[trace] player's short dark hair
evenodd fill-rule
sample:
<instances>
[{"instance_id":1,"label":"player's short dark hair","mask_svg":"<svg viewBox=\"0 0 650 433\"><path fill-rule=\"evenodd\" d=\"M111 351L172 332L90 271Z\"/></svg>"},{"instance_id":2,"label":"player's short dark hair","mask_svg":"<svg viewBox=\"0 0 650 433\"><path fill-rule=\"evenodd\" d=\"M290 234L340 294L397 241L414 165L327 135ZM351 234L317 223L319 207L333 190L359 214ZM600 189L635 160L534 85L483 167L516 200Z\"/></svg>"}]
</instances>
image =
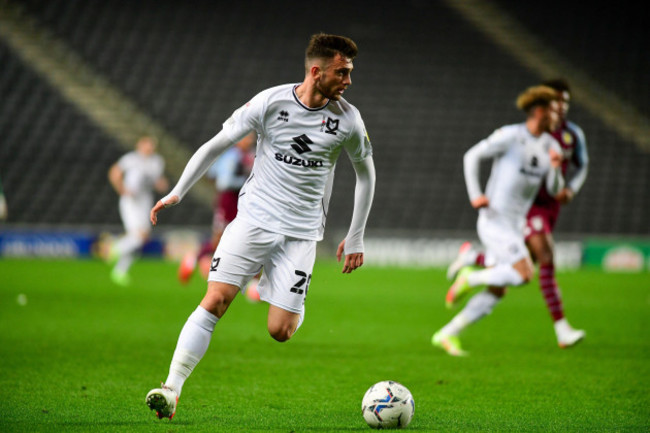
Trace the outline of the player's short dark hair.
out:
<instances>
[{"instance_id":1,"label":"player's short dark hair","mask_svg":"<svg viewBox=\"0 0 650 433\"><path fill-rule=\"evenodd\" d=\"M541 84L550 87L559 92L566 92L571 93L570 86L568 82L565 78L554 78L546 81Z\"/></svg>"},{"instance_id":2,"label":"player's short dark hair","mask_svg":"<svg viewBox=\"0 0 650 433\"><path fill-rule=\"evenodd\" d=\"M306 59L309 60L316 58L330 59L339 54L350 59L354 59L358 53L358 48L354 41L347 37L322 33L311 35L310 41L306 50Z\"/></svg>"}]
</instances>

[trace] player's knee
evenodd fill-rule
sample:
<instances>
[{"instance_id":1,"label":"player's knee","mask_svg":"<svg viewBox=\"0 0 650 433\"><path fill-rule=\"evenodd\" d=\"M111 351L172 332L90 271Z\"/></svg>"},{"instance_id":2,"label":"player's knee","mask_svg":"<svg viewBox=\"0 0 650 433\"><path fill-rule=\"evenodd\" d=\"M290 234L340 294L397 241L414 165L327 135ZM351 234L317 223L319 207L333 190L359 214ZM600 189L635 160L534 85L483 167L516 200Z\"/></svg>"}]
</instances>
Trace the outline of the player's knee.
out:
<instances>
[{"instance_id":1,"label":"player's knee","mask_svg":"<svg viewBox=\"0 0 650 433\"><path fill-rule=\"evenodd\" d=\"M533 277L533 270L531 269L526 269L519 272L522 279L522 284L525 284L531 281Z\"/></svg>"},{"instance_id":2,"label":"player's knee","mask_svg":"<svg viewBox=\"0 0 650 433\"><path fill-rule=\"evenodd\" d=\"M268 331L271 337L275 340L279 342L285 342L289 340L292 336L295 331L295 327L290 323L282 323L278 324L268 324Z\"/></svg>"},{"instance_id":3,"label":"player's knee","mask_svg":"<svg viewBox=\"0 0 650 433\"><path fill-rule=\"evenodd\" d=\"M269 312L267 324L267 328L269 333L272 338L279 342L285 342L291 338L298 328L301 322L301 315L293 313L271 305L269 308Z\"/></svg>"},{"instance_id":4,"label":"player's knee","mask_svg":"<svg viewBox=\"0 0 650 433\"><path fill-rule=\"evenodd\" d=\"M518 262L513 265L514 269L520 277L521 281L514 285L522 285L528 283L533 278L534 274L534 267L532 261L528 258L524 258Z\"/></svg>"},{"instance_id":5,"label":"player's knee","mask_svg":"<svg viewBox=\"0 0 650 433\"><path fill-rule=\"evenodd\" d=\"M237 288L233 286L225 286L221 287L217 284L211 282L208 287L206 294L200 304L204 308L213 314L220 318L225 313L237 292Z\"/></svg>"},{"instance_id":6,"label":"player's knee","mask_svg":"<svg viewBox=\"0 0 650 433\"><path fill-rule=\"evenodd\" d=\"M530 237L526 242L529 250L534 261L541 265L549 264L553 262L553 246L552 239L549 239L546 235L538 234Z\"/></svg>"},{"instance_id":7,"label":"player's knee","mask_svg":"<svg viewBox=\"0 0 650 433\"><path fill-rule=\"evenodd\" d=\"M489 288L488 286L488 291L498 298L502 298L506 293L506 287L504 287L490 286Z\"/></svg>"},{"instance_id":8,"label":"player's knee","mask_svg":"<svg viewBox=\"0 0 650 433\"><path fill-rule=\"evenodd\" d=\"M229 303L226 297L222 293L218 292L208 292L200 304L207 310L218 317L220 317L224 314L228 307Z\"/></svg>"},{"instance_id":9,"label":"player's knee","mask_svg":"<svg viewBox=\"0 0 650 433\"><path fill-rule=\"evenodd\" d=\"M297 328L294 320L273 320L268 322L268 332L272 338L279 342L284 342L289 340L295 332Z\"/></svg>"},{"instance_id":10,"label":"player's knee","mask_svg":"<svg viewBox=\"0 0 650 433\"><path fill-rule=\"evenodd\" d=\"M539 254L537 258L537 262L541 265L549 265L553 263L554 259L553 253L552 250L545 250Z\"/></svg>"},{"instance_id":11,"label":"player's knee","mask_svg":"<svg viewBox=\"0 0 650 433\"><path fill-rule=\"evenodd\" d=\"M136 234L137 237L139 238L140 242L144 244L145 243L149 240L150 235L150 231L148 230L139 230Z\"/></svg>"}]
</instances>

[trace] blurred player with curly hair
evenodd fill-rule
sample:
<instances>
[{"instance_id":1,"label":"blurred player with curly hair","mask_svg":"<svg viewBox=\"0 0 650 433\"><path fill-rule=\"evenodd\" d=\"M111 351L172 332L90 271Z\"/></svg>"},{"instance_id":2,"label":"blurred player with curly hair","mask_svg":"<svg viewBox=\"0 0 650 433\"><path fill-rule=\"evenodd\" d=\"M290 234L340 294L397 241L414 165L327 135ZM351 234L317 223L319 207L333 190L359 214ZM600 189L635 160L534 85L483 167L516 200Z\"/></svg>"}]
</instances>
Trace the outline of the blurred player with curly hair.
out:
<instances>
[{"instance_id":1,"label":"blurred player with curly hair","mask_svg":"<svg viewBox=\"0 0 650 433\"><path fill-rule=\"evenodd\" d=\"M558 107L557 92L546 86L535 86L527 89L518 96L516 106L527 115L525 122L501 127L468 150L464 156L464 176L471 205L479 211L477 226L478 235L488 254L495 259L492 267L478 270L468 267L462 269L446 295L447 307L452 308L475 287L485 285L489 287L471 298L462 310L446 325L433 335L432 343L454 356L466 355L460 344L459 334L468 326L490 313L505 293L506 286L519 286L529 281L533 275L533 263L524 242L524 230L527 213L542 183L553 194L559 193L565 185L561 170L561 148L549 132L555 129L558 119ZM484 193L481 189L479 171L481 160L492 159L492 168Z\"/></svg>"}]
</instances>

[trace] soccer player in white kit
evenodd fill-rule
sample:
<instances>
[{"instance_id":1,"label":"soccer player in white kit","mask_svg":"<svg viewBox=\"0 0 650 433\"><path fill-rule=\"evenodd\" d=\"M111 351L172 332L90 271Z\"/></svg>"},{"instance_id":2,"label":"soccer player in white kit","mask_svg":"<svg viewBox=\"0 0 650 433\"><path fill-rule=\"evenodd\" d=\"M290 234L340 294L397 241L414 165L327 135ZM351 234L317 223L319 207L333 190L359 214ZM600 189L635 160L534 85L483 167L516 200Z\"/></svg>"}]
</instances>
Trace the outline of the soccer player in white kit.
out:
<instances>
[{"instance_id":1,"label":"soccer player in white kit","mask_svg":"<svg viewBox=\"0 0 650 433\"><path fill-rule=\"evenodd\" d=\"M551 134L559 143L563 153L562 170L565 180L565 186L556 197L551 196L543 184L528 211L525 232L525 241L532 258L539 266L539 285L552 321L559 348L572 347L586 337L586 331L572 327L565 315L561 292L556 279L555 270L553 231L556 225L562 206L571 202L583 185L587 177L589 162L585 134L579 126L567 119L571 98L570 87L566 79L556 78L540 83L554 89L559 94L559 121L556 129L552 130ZM485 254L472 246L470 242L465 242L461 247L457 257L448 267L448 279L454 280L462 268L469 266L483 267L485 263ZM566 177L570 164L574 169L570 181Z\"/></svg>"},{"instance_id":2,"label":"soccer player in white kit","mask_svg":"<svg viewBox=\"0 0 650 433\"><path fill-rule=\"evenodd\" d=\"M472 297L463 309L446 325L433 335L432 344L457 357L468 354L462 348L458 336L467 326L490 313L505 292L505 286L519 286L529 281L533 275L533 264L524 241L524 231L526 215L543 181L550 194L557 194L564 186L561 168L561 147L549 133L558 122L558 96L554 90L545 86L535 86L524 91L517 97L517 107L526 113L527 118L524 123L509 125L500 128L468 150L464 156L464 174L471 205L479 211L477 226L478 235L486 250L486 256L491 258L493 266L480 270L464 267L446 295L447 306L452 307L474 287L486 284L488 288ZM484 194L481 189L479 178L479 167L481 159L493 159L493 164Z\"/></svg>"},{"instance_id":3,"label":"soccer player in white kit","mask_svg":"<svg viewBox=\"0 0 650 433\"><path fill-rule=\"evenodd\" d=\"M168 182L164 175L164 160L156 151L156 143L153 137L145 136L140 138L136 144L136 149L124 155L109 169L108 177L111 184L120 197L119 202L119 211L126 232L115 244L111 246L110 259L117 262L111 272L111 277L114 282L121 285L127 285L130 279L127 272L135 259L135 255L148 239L151 231L149 220L150 209L154 202L153 190L162 193L168 190Z\"/></svg>"},{"instance_id":4,"label":"soccer player in white kit","mask_svg":"<svg viewBox=\"0 0 650 433\"><path fill-rule=\"evenodd\" d=\"M363 264L363 236L374 193L375 173L371 146L358 110L341 97L351 82L352 62L357 53L356 44L348 38L334 35L317 34L312 36L306 51L304 80L300 83L282 85L262 91L233 113L218 134L199 148L189 161L176 186L151 209L151 222L156 224L159 211L180 201L188 190L205 172L220 153L252 131L258 134L256 158L251 175L240 192L237 217L227 227L213 257L206 295L187 321L180 334L164 385L147 393L146 403L161 418L172 418L185 381L207 350L215 326L239 291L263 268L264 272L258 287L261 300L269 304L267 327L271 337L280 342L290 339L303 321L304 304L311 280L317 241L322 239L335 165L341 150L345 149L356 172L356 186L351 225L345 238L338 246L337 259L344 257L343 273L350 273Z\"/></svg>"}]
</instances>

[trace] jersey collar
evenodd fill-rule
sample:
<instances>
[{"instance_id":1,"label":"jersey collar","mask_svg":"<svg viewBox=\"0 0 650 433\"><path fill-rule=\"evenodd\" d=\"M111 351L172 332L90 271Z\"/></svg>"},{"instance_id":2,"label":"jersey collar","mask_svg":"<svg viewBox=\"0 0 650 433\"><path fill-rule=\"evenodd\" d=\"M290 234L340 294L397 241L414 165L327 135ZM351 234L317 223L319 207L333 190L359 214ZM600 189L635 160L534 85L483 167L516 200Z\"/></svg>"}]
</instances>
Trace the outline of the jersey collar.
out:
<instances>
[{"instance_id":1,"label":"jersey collar","mask_svg":"<svg viewBox=\"0 0 650 433\"><path fill-rule=\"evenodd\" d=\"M325 108L329 105L330 101L330 99L328 99L326 103L322 106L321 107L311 108L302 103L298 97L296 93L296 88L301 84L296 84L292 89L292 93L294 98L299 105L303 108L309 111L317 111L321 110Z\"/></svg>"}]
</instances>

